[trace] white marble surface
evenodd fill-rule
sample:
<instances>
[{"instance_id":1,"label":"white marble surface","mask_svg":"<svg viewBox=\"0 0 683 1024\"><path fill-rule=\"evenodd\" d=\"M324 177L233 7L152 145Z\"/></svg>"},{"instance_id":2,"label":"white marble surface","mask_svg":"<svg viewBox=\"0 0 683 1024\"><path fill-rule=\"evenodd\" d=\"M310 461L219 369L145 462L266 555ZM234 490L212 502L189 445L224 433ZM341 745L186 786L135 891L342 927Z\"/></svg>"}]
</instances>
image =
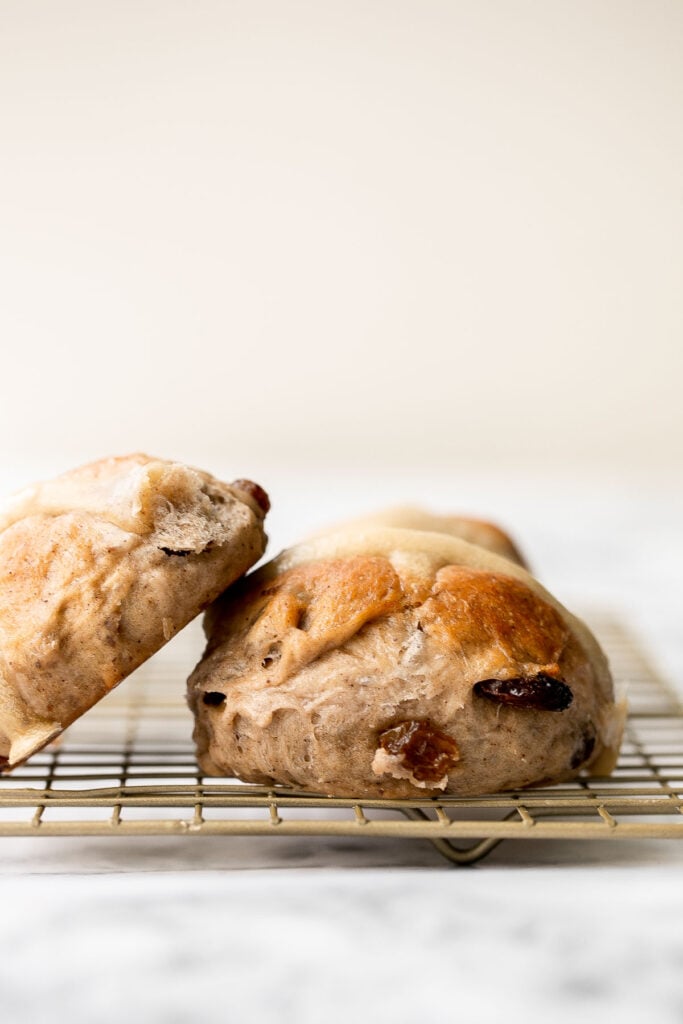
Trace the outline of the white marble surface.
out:
<instances>
[{"instance_id":1,"label":"white marble surface","mask_svg":"<svg viewBox=\"0 0 683 1024\"><path fill-rule=\"evenodd\" d=\"M61 1021L185 1021L344 1022L349 1020L475 1022L547 1020L567 1024L595 1020L679 1022L683 1011L681 901L671 890L677 879L656 860L631 862L507 864L460 872L432 865L427 868L215 871L21 877L2 884L4 954L0 968L4 1020Z\"/></svg>"},{"instance_id":2,"label":"white marble surface","mask_svg":"<svg viewBox=\"0 0 683 1024\"><path fill-rule=\"evenodd\" d=\"M526 1021L583 1022L597 1020L680 1022L683 1018L683 842L508 842L472 869L451 868L427 843L278 839L4 839L0 841L0 895L4 953L0 961L2 1020L96 1022L274 1021L311 1022ZM274 549L322 521L419 493L434 506L497 515L523 539L542 580L568 604L613 609L635 626L659 667L675 685L682 685L681 576L681 493L668 482L577 480L472 476L458 480L341 478L294 481L274 472L270 486L277 504L270 523Z\"/></svg>"}]
</instances>

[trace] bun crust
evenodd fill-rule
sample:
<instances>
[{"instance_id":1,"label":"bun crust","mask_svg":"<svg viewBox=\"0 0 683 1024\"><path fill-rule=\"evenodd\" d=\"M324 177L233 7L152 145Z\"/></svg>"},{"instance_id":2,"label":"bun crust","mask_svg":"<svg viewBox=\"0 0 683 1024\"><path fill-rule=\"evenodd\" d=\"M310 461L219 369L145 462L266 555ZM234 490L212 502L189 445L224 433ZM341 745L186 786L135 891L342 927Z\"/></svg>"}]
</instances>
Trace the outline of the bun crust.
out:
<instances>
[{"instance_id":1,"label":"bun crust","mask_svg":"<svg viewBox=\"0 0 683 1024\"><path fill-rule=\"evenodd\" d=\"M327 534L286 552L226 593L206 614L207 652L189 680L189 701L196 718L195 736L200 764L207 774L235 775L252 782L286 784L331 795L367 797L406 797L444 792L473 795L562 781L585 767L609 771L620 742L624 711L615 702L607 661L590 632L520 566L462 540L440 534L378 527Z\"/></svg>"},{"instance_id":2,"label":"bun crust","mask_svg":"<svg viewBox=\"0 0 683 1024\"><path fill-rule=\"evenodd\" d=\"M260 558L265 546L262 509L247 490L222 483L210 475L183 465L139 454L99 461L17 494L0 506L0 766L9 770L46 744L157 650Z\"/></svg>"}]
</instances>

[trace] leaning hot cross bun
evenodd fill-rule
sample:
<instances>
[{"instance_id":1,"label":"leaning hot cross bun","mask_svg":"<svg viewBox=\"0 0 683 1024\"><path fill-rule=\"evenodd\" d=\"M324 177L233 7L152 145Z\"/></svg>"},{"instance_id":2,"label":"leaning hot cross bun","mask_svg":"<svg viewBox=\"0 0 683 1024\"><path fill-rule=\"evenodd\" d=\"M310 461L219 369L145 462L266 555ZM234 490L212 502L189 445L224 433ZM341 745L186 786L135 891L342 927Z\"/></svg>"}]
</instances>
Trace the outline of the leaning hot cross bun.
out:
<instances>
[{"instance_id":1,"label":"leaning hot cross bun","mask_svg":"<svg viewBox=\"0 0 683 1024\"><path fill-rule=\"evenodd\" d=\"M592 634L519 565L459 539L435 533L372 527L328 534L289 550L232 588L210 608L205 619L208 649L189 680L189 701L194 713L199 763L206 774L235 775L250 782L285 784L328 795L366 797L406 797L444 792L469 796L571 779L583 768L611 771L622 734L624 709L616 704L607 661Z\"/></svg>"},{"instance_id":2,"label":"leaning hot cross bun","mask_svg":"<svg viewBox=\"0 0 683 1024\"><path fill-rule=\"evenodd\" d=\"M10 769L44 746L172 637L257 560L265 548L263 520L268 504L265 492L248 480L225 484L206 473L178 463L135 455L102 460L21 492L0 505L0 768Z\"/></svg>"}]
</instances>

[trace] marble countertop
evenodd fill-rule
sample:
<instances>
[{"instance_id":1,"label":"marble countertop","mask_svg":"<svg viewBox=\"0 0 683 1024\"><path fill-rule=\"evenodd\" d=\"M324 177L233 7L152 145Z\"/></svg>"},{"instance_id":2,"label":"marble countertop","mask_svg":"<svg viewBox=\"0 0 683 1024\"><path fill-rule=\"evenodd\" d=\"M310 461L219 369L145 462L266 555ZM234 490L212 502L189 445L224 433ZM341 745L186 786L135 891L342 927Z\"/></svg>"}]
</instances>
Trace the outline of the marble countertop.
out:
<instances>
[{"instance_id":1,"label":"marble countertop","mask_svg":"<svg viewBox=\"0 0 683 1024\"><path fill-rule=\"evenodd\" d=\"M675 841L567 842L506 842L474 868L452 868L426 841L206 838L0 839L0 900L5 954L0 960L0 990L5 1020L105 1022L126 1018L148 1022L221 1021L331 1022L372 1019L389 1022L444 1021L567 1021L607 1019L665 1024L683 1019L683 844ZM671 486L645 487L638 481L550 481L530 478L511 486L499 475L449 483L419 479L420 493L432 493L434 507L455 508L501 519L524 541L541 579L569 606L612 610L636 631L662 674L683 692L683 638L680 623L683 556L681 493ZM316 490L327 495L312 509L313 484L274 477L274 498L280 496L281 515L272 517L273 550L319 523L409 496L403 479L351 480Z\"/></svg>"},{"instance_id":2,"label":"marble countertop","mask_svg":"<svg viewBox=\"0 0 683 1024\"><path fill-rule=\"evenodd\" d=\"M475 870L453 870L435 863L391 866L391 854L373 868L358 866L329 850L327 865L285 867L286 857L277 869L222 870L199 862L192 871L171 866L173 858L152 850L135 853L125 871L85 876L77 873L28 875L3 880L4 956L0 965L3 1016L5 1020L150 1021L402 1021L521 1021L551 1019L562 1024L598 1020L680 1022L683 937L681 926L680 864L652 851L618 851L603 859L591 851L528 852L520 860L514 853Z\"/></svg>"}]
</instances>

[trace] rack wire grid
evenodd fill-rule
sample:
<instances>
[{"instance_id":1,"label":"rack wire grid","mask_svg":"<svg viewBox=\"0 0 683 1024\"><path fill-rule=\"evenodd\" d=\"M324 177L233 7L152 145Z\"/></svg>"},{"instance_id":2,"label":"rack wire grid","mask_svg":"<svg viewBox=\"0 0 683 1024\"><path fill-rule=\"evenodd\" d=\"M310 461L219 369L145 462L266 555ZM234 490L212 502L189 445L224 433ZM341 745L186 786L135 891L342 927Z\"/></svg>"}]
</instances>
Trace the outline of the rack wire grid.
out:
<instances>
[{"instance_id":1,"label":"rack wire grid","mask_svg":"<svg viewBox=\"0 0 683 1024\"><path fill-rule=\"evenodd\" d=\"M590 622L609 655L617 685L626 685L630 709L624 741L616 771L608 778L581 777L572 783L476 798L447 796L397 800L329 798L278 786L272 788L202 775L194 757L191 716L184 701L184 659L156 657L76 723L56 743L7 776L0 777L0 836L85 836L214 835L303 836L386 837L429 840L451 863L473 864L504 839L553 839L614 840L640 838L683 838L683 707L674 692L658 677L628 630L615 620L596 615Z\"/></svg>"}]
</instances>

